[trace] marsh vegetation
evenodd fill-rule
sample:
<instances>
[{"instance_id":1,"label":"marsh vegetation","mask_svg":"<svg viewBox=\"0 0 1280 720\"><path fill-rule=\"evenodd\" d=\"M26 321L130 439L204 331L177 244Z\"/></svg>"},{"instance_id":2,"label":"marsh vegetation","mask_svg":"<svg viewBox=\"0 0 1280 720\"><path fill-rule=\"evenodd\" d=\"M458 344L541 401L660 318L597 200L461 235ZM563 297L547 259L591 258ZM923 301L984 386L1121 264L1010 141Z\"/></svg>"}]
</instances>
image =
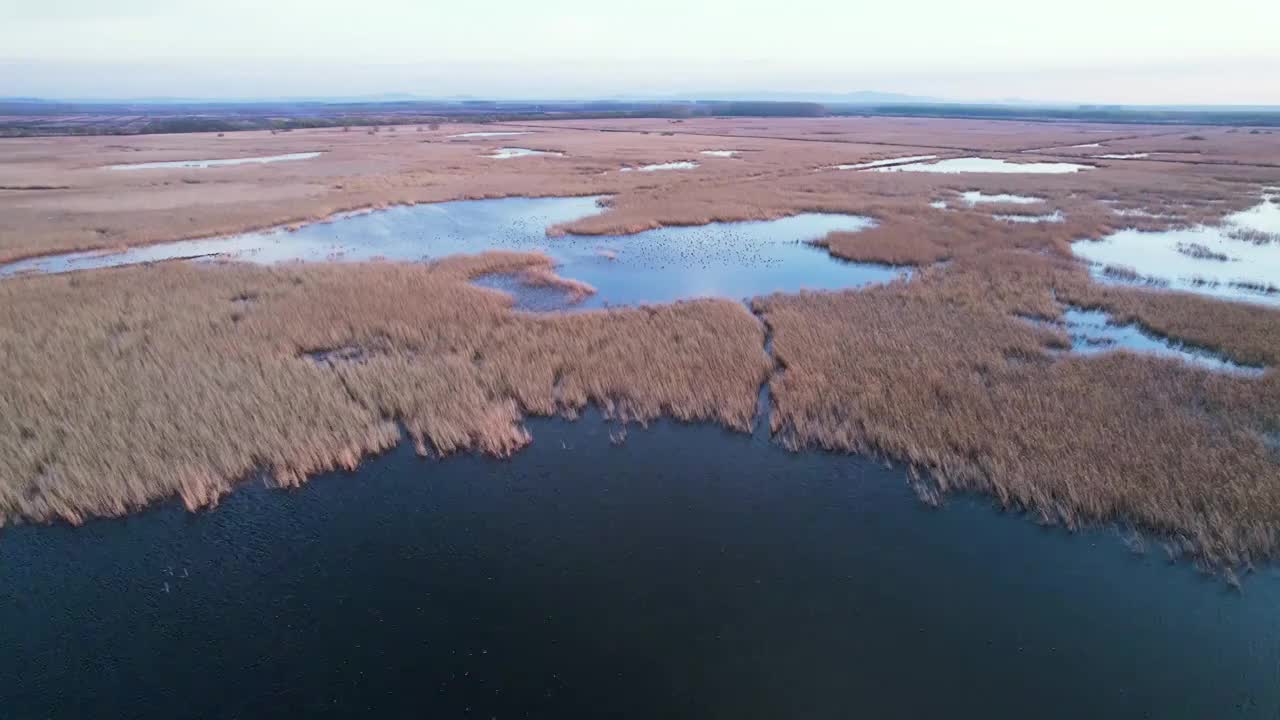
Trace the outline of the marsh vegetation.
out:
<instances>
[{"instance_id":1,"label":"marsh vegetation","mask_svg":"<svg viewBox=\"0 0 1280 720\"><path fill-rule=\"evenodd\" d=\"M1074 255L1104 238L1135 236L1148 256L1158 232L1220 252L1197 228L1229 228L1260 254L1278 246L1266 237L1271 200L1258 204L1258 189L1276 182L1265 142L1253 149L1256 164L1238 163L1251 136L1204 130L1197 162L1027 163L1022 148L1078 145L1085 128L851 119L667 122L638 120L478 129L474 132L530 132L567 157L493 164L467 142L433 142L433 133L291 133L269 138L145 138L126 149L94 139L52 157L46 141L16 140L0 170L4 184L64 188L1 195L0 257L7 261L68 251L142 251L159 243L296 223L297 231L261 234L261 260L278 247L328 237L321 260L365 260L344 264L172 263L0 281L0 348L9 370L0 382L0 513L9 521L71 520L120 515L174 495L193 508L208 506L257 471L286 486L385 449L406 433L422 452L512 454L529 443L528 415L574 415L593 404L621 422L672 416L750 430L762 384L772 400L769 426L786 446L873 454L905 462L937 490L973 489L1067 526L1128 522L1214 567L1238 568L1274 555L1280 523L1280 467L1271 441L1280 419L1280 314L1274 308L1178 292L1177 279L1143 287L1105 283ZM592 210L523 221L477 246L468 234L384 224L387 218L434 212L432 206L398 207L322 227L305 224L343 210L519 196L576 196ZM147 162L194 155L210 141L258 155L324 148L312 162L226 167L213 184L194 176L85 171L126 158ZM672 287L671 293L616 295L626 305L714 295L728 299L565 313L521 313L510 294L474 284L487 276L601 304L632 270L634 288ZM1071 312L1105 311L1115 327L1131 325L1143 334L1220 359L1219 367L1122 345L1072 354ZM732 162L710 161L696 172L620 173L702 153L712 133L743 152ZM962 178L891 165L841 173L834 158L861 165L895 158L930 167L983 160ZM822 292L793 294L814 274L803 262L834 269ZM1143 142L1139 127L1097 140L1120 152ZM1267 278L1246 273L1228 279L1265 298ZM731 285L752 266L780 284ZM1099 262L1133 278L1148 277L1139 263ZM786 234L791 243L763 242L755 226ZM1013 217L1053 217L1053 222L1010 222ZM443 213L450 224L475 219Z\"/></svg>"}]
</instances>

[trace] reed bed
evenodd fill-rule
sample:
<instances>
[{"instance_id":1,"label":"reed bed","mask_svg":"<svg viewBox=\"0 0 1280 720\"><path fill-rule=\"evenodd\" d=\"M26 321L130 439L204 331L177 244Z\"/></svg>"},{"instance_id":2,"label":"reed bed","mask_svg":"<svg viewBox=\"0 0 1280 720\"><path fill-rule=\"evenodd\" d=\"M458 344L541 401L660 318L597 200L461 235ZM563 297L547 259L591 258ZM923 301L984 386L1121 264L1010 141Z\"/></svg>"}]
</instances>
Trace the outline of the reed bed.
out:
<instances>
[{"instance_id":1,"label":"reed bed","mask_svg":"<svg viewBox=\"0 0 1280 720\"><path fill-rule=\"evenodd\" d=\"M775 399L770 426L788 446L883 454L927 471L942 492L957 489L990 493L1006 506L1036 512L1044 521L1074 526L1104 522L1135 523L1166 537L1212 566L1236 566L1275 556L1280 529L1280 463L1266 436L1280 426L1280 377L1274 369L1256 380L1199 370L1179 362L1124 352L1056 359L1047 350L1067 345L1064 337L1019 319L1019 315L1056 319L1061 309L1052 289L1077 301L1108 308L1152 328L1222 350L1238 360L1273 363L1280 358L1280 311L1237 307L1218 316L1219 303L1191 296L1116 289L1096 291L1081 271L1039 256L1006 253L890 285L858 292L777 296L756 300L755 309L773 330L774 354L786 369L770 386Z\"/></svg>"},{"instance_id":2,"label":"reed bed","mask_svg":"<svg viewBox=\"0 0 1280 720\"><path fill-rule=\"evenodd\" d=\"M191 509L209 506L249 475L267 469L274 483L291 486L320 471L354 467L361 457L399 441L402 425L422 451L445 453L474 450L505 456L531 440L520 423L526 414L574 413L591 401L616 418L642 421L664 415L749 429L756 391L772 366L763 351L763 329L738 302L701 301L654 308L540 317L511 312L508 296L467 284L470 277L497 272L550 271L544 256L494 253L424 265L372 264L339 268L317 265L267 269L231 264L209 267L168 264L0 282L0 355L8 369L0 380L0 521L81 521L94 516L115 516L176 495ZM342 348L357 349L316 363L309 354Z\"/></svg>"},{"instance_id":3,"label":"reed bed","mask_svg":"<svg viewBox=\"0 0 1280 720\"><path fill-rule=\"evenodd\" d=\"M805 212L853 213L874 218L876 228L817 240L845 259L917 266L910 280L861 291L757 298L753 315L739 303L715 300L562 315L513 312L511 297L470 284L469 279L498 273L582 298L592 288L558 276L540 255L492 253L421 264L297 265L169 264L0 281L0 523L113 517L173 496L192 508L208 507L244 479L264 470L275 484L293 485L320 471L350 467L408 434L422 453L481 452L506 456L532 441L522 422L527 415L574 415L589 402L622 420L645 421L663 415L749 430L760 384L768 380L775 401L770 425L789 446L876 453L903 461L933 479L932 498L952 489L977 490L1066 526L1113 521L1141 525L1212 565L1232 567L1275 555L1280 519L1280 371L1245 379L1124 351L1086 358L1060 355L1068 338L1023 318L1056 319L1068 301L1255 366L1280 367L1280 311L1179 293L1095 284L1071 254L1070 243L1127 227L1154 230L1211 222L1255 203L1276 171L1253 166L1125 161L1070 176L956 176L831 170L831 165L976 147L1026 161L1017 150L1097 141L1142 151L1157 142L1182 148L1184 129L881 119L693 120L671 127L656 119L580 123L582 130L541 124L519 144L564 151L565 158L481 159L492 142L445 138L464 129L393 135L322 131L289 133L6 141L0 185L48 188L0 194L0 260L60 250L107 248L316 220L336 211L401 203L517 195L610 195L601 214L552 228L549 233L617 234L663 226L766 219ZM292 152L324 149L316 160L205 171L112 174L98 164ZM1196 151L1224 163L1272 157L1254 135L1197 128ZM743 152L685 172L619 173L618 167L669 161L726 145ZM974 190L1042 197L1036 206L965 205L959 194ZM994 213L1061 211L1064 222L1036 225L1000 222ZM766 325L773 331L774 359L763 352Z\"/></svg>"}]
</instances>

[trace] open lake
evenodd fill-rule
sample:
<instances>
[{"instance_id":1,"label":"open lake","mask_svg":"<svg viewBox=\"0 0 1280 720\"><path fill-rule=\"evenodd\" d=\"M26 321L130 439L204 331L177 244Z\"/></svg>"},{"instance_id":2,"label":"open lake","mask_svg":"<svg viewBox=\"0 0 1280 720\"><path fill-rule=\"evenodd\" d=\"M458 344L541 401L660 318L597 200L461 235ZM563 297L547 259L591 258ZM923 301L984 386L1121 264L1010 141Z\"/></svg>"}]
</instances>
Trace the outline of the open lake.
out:
<instances>
[{"instance_id":1,"label":"open lake","mask_svg":"<svg viewBox=\"0 0 1280 720\"><path fill-rule=\"evenodd\" d=\"M1270 568L1245 579L1242 595L1182 564L1170 566L1158 546L1138 556L1110 529L1074 535L995 510L985 499L954 498L935 511L915 499L901 470L854 456L788 452L765 440L708 426L660 422L613 446L607 425L591 412L578 421L534 420L534 444L507 462L468 456L421 461L406 444L355 472L324 475L296 491L268 490L253 482L211 511L188 515L175 502L127 519L92 522L83 527L16 527L0 534L0 676L6 718L376 717L385 718L1027 718L1274 718L1280 710L1280 575Z\"/></svg>"}]
</instances>

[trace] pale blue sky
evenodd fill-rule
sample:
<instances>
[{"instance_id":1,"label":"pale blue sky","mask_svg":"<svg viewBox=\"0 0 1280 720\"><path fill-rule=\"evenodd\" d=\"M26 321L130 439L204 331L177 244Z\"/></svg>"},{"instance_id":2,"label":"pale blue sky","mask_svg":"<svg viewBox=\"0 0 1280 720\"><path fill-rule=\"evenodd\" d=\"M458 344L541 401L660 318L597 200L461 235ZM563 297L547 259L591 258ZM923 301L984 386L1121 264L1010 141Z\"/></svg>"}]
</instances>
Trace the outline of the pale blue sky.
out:
<instances>
[{"instance_id":1,"label":"pale blue sky","mask_svg":"<svg viewBox=\"0 0 1280 720\"><path fill-rule=\"evenodd\" d=\"M1091 102L1280 104L1280 2L1227 0L1195 5L1174 0L1077 0L1069 4L997 0L856 3L848 0L648 0L643 3L560 0L435 3L418 0L275 0L267 3L245 0L0 0L0 95L121 97L150 95L229 96L345 95L402 92L433 95L564 96L754 90L840 92L867 89L969 99L1021 98Z\"/></svg>"}]
</instances>

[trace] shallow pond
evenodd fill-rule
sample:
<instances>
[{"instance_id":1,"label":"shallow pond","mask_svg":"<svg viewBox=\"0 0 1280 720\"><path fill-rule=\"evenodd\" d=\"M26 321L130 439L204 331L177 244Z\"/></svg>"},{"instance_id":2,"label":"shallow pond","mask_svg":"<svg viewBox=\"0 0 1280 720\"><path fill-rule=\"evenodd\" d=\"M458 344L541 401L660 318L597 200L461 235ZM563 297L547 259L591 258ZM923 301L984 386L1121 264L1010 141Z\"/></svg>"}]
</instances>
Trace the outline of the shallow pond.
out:
<instances>
[{"instance_id":1,"label":"shallow pond","mask_svg":"<svg viewBox=\"0 0 1280 720\"><path fill-rule=\"evenodd\" d=\"M522 148L505 147L496 150L492 153L482 156L494 159L506 159L535 156L543 156L562 157L564 153L552 151L545 151Z\"/></svg>"},{"instance_id":2,"label":"shallow pond","mask_svg":"<svg viewBox=\"0 0 1280 720\"><path fill-rule=\"evenodd\" d=\"M699 152L701 155L724 158L729 158L738 156L742 152L738 150L704 150Z\"/></svg>"},{"instance_id":3,"label":"shallow pond","mask_svg":"<svg viewBox=\"0 0 1280 720\"><path fill-rule=\"evenodd\" d=\"M1044 198L1011 194L987 194L980 191L967 191L961 194L962 200L970 206L985 203L1014 204L1020 205L1033 204L1044 202Z\"/></svg>"},{"instance_id":4,"label":"shallow pond","mask_svg":"<svg viewBox=\"0 0 1280 720\"><path fill-rule=\"evenodd\" d=\"M424 462L406 444L350 473L325 474L296 491L268 490L253 482L209 512L191 515L173 503L124 520L90 522L82 527L15 527L0 532L0 681L7 718L353 717L508 718L1028 718L1129 718L1274 718L1280 710L1280 574L1270 567L1245 579L1243 594L1167 560L1157 545L1137 556L1109 529L1070 535L962 496L933 511L914 498L902 471L854 456L787 452L761 438L663 421L611 445L608 426L591 413L577 422L534 420L534 444L507 462L467 456Z\"/></svg>"},{"instance_id":5,"label":"shallow pond","mask_svg":"<svg viewBox=\"0 0 1280 720\"><path fill-rule=\"evenodd\" d=\"M267 156L208 160L193 160L124 164L108 166L112 170L139 170L172 168L197 169L248 164L260 164L311 159L320 156L322 152L306 152Z\"/></svg>"},{"instance_id":6,"label":"shallow pond","mask_svg":"<svg viewBox=\"0 0 1280 720\"><path fill-rule=\"evenodd\" d=\"M1063 313L1062 324L1034 322L1064 329L1070 337L1072 344L1071 353L1091 355L1120 350L1171 358L1214 371L1250 376L1261 376L1267 369L1238 364L1218 353L1188 345L1153 333L1135 324L1119 324L1105 311L1068 306Z\"/></svg>"},{"instance_id":7,"label":"shallow pond","mask_svg":"<svg viewBox=\"0 0 1280 720\"><path fill-rule=\"evenodd\" d=\"M621 168L621 172L630 172L634 171L647 172L674 170L684 170L695 169L700 165L696 162L690 161L678 161L672 162L644 165L637 167L627 167Z\"/></svg>"},{"instance_id":8,"label":"shallow pond","mask_svg":"<svg viewBox=\"0 0 1280 720\"><path fill-rule=\"evenodd\" d=\"M361 261L375 259L418 261L495 249L545 252L556 260L561 275L589 283L599 291L578 307L667 302L687 298L717 296L737 299L779 291L844 288L891 280L904 274L900 269L838 260L810 243L836 231L857 231L873 226L871 219L850 215L810 213L773 220L664 228L623 236L547 236L546 228L603 212L598 197L573 198L516 198L423 204L341 216L331 221L307 225L295 231L277 230L227 237L144 246L114 253L90 252L30 259L0 266L0 278L31 272L44 273L117 266L177 258L227 258L262 263L293 261ZM523 306L538 306L551 293L497 278L483 283L513 291Z\"/></svg>"},{"instance_id":9,"label":"shallow pond","mask_svg":"<svg viewBox=\"0 0 1280 720\"><path fill-rule=\"evenodd\" d=\"M1219 225L1156 232L1125 229L1096 241L1086 240L1073 243L1073 253L1094 264L1094 276L1103 281L1116 282L1116 278L1106 272L1108 266L1132 269L1144 282L1153 281L1171 288L1230 299L1280 305L1280 206L1273 197L1267 196L1257 206L1227 215Z\"/></svg>"},{"instance_id":10,"label":"shallow pond","mask_svg":"<svg viewBox=\"0 0 1280 720\"><path fill-rule=\"evenodd\" d=\"M881 167L868 167L867 172L921 172L950 174L955 173L993 173L1010 174L1014 173L1037 174L1062 174L1094 169L1095 166L1072 163L1056 162L1015 162L999 159L976 157L966 157L940 160L935 162L914 162Z\"/></svg>"}]
</instances>

